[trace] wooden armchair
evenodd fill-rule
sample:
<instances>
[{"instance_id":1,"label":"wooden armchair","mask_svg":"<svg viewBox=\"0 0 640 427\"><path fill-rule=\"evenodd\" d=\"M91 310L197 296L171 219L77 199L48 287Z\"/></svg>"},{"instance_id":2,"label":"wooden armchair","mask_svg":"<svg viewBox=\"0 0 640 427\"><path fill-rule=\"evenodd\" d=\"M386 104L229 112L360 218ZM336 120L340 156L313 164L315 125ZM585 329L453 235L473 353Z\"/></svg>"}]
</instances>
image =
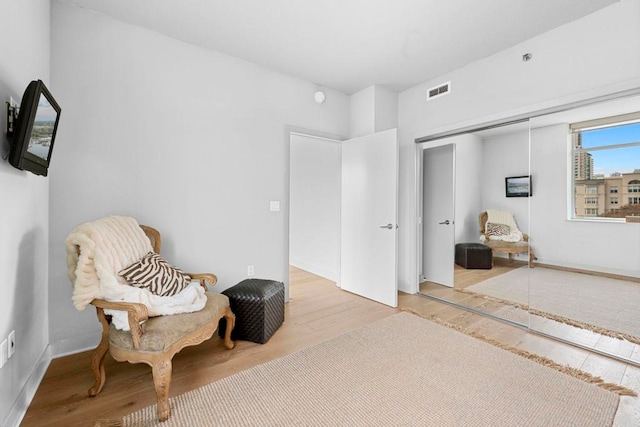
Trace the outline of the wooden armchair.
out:
<instances>
[{"instance_id":1,"label":"wooden armchair","mask_svg":"<svg viewBox=\"0 0 640 427\"><path fill-rule=\"evenodd\" d=\"M231 339L231 331L235 323L235 316L231 311L228 298L224 295L205 291L206 303L202 310L194 312L153 317L149 317L147 306L139 303L121 302L112 302L101 299L93 299L90 304L96 307L98 319L102 326L102 339L92 355L91 367L95 376L95 382L88 392L91 397L98 395L105 384L104 361L107 349L116 361L127 361L131 363L145 363L151 366L154 385L157 397L157 416L160 421L168 420L171 413L168 400L172 369L172 357L187 346L197 345L212 337L217 329L220 319L224 317L228 326L223 340L227 349L233 349L234 343ZM117 330L111 320L111 316L105 314L105 309L127 311L130 330ZM141 225L142 229L149 239L154 252L159 253L161 246L161 237L159 232L153 228ZM194 280L198 280L207 291L207 283L214 285L218 279L212 274L196 274L186 273Z\"/></svg>"},{"instance_id":2,"label":"wooden armchair","mask_svg":"<svg viewBox=\"0 0 640 427\"><path fill-rule=\"evenodd\" d=\"M529 237L526 233L522 233L523 237L522 241L514 242L509 242L498 240L490 240L485 231L485 226L487 222L488 216L487 212L482 212L479 216L480 230L481 236L484 236L484 244L488 246L492 249L492 254L495 252L500 252L507 253L510 261L513 261L513 254L528 253L529 258L528 263L530 268L534 267L533 261L536 259L533 249L529 243Z\"/></svg>"}]
</instances>

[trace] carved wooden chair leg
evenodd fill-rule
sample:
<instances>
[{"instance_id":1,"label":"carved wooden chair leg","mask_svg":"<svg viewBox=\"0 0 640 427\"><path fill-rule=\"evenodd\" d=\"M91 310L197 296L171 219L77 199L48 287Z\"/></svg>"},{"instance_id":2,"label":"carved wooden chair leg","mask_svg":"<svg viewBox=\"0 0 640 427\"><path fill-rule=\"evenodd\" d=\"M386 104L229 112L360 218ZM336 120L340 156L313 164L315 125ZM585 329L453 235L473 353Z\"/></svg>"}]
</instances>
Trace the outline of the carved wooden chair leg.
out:
<instances>
[{"instance_id":1,"label":"carved wooden chair leg","mask_svg":"<svg viewBox=\"0 0 640 427\"><path fill-rule=\"evenodd\" d=\"M235 314L231 311L230 307L227 307L224 317L226 321L226 326L224 340L225 347L228 349L233 349L235 345L235 342L231 340L231 333L234 328L235 324Z\"/></svg>"},{"instance_id":2,"label":"carved wooden chair leg","mask_svg":"<svg viewBox=\"0 0 640 427\"><path fill-rule=\"evenodd\" d=\"M534 268L534 266L533 262L536 258L535 259L535 255L532 249L530 249L529 252L529 266L530 268Z\"/></svg>"},{"instance_id":3,"label":"carved wooden chair leg","mask_svg":"<svg viewBox=\"0 0 640 427\"><path fill-rule=\"evenodd\" d=\"M92 354L91 367L95 377L95 384L89 389L88 393L90 397L93 397L100 393L105 383L106 375L104 365L104 360L109 347L108 329L109 325L107 321L102 308L97 308L97 316L103 328L101 341Z\"/></svg>"},{"instance_id":4,"label":"carved wooden chair leg","mask_svg":"<svg viewBox=\"0 0 640 427\"><path fill-rule=\"evenodd\" d=\"M159 421L165 421L169 418L171 413L168 398L171 379L172 367L172 363L171 359L160 359L152 365L152 373L157 399L157 416Z\"/></svg>"}]
</instances>

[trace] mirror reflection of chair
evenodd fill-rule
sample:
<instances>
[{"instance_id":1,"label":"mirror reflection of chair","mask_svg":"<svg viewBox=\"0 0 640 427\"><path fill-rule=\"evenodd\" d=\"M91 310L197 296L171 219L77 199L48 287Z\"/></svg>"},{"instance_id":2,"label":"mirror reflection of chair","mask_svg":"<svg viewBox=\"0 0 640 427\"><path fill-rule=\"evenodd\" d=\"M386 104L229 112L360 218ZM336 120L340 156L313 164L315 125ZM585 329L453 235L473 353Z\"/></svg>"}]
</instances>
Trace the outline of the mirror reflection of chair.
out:
<instances>
[{"instance_id":1,"label":"mirror reflection of chair","mask_svg":"<svg viewBox=\"0 0 640 427\"><path fill-rule=\"evenodd\" d=\"M235 321L227 296L207 291L207 284L214 285L218 279L212 273L196 274L186 273L186 287L171 296L154 294L147 289L129 285L120 273L150 253L154 255L159 253L161 245L160 233L151 227L138 225L134 218L112 216L78 226L67 237L67 262L69 269L69 276L74 286L73 299L75 307L80 310L91 304L96 307L98 319L102 327L102 339L93 354L91 366L95 377L95 383L89 391L89 396L96 396L102 389L105 383L104 361L107 349L115 360L133 363L145 363L151 366L154 386L157 398L157 416L160 421L168 420L171 413L168 400L173 356L187 346L197 345L212 337L216 331L221 318L225 318L227 326L224 338L224 344L228 350L235 347L230 335Z\"/></svg>"},{"instance_id":2,"label":"mirror reflection of chair","mask_svg":"<svg viewBox=\"0 0 640 427\"><path fill-rule=\"evenodd\" d=\"M528 254L528 263L530 268L534 267L533 261L536 259L533 249L529 242L529 236L519 230L513 216L510 212L495 210L487 210L479 215L481 239L485 245L490 247L493 253L498 252L507 253L511 262L514 254Z\"/></svg>"}]
</instances>

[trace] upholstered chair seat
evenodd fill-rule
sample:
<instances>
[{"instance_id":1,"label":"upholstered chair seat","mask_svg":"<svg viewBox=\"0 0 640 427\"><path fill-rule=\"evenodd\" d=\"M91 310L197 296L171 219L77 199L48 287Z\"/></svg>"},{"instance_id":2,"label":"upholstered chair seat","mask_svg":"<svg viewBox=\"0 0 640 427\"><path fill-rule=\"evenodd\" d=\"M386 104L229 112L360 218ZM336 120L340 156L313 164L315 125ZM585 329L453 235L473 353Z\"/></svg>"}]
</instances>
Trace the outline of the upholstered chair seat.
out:
<instances>
[{"instance_id":1,"label":"upholstered chair seat","mask_svg":"<svg viewBox=\"0 0 640 427\"><path fill-rule=\"evenodd\" d=\"M142 331L138 351L164 353L185 337L219 320L219 313L229 306L229 299L225 295L206 292L207 303L201 311L149 318L142 326ZM134 350L133 338L130 331L118 330L112 323L109 328L109 343L112 349L116 348L124 350Z\"/></svg>"}]
</instances>

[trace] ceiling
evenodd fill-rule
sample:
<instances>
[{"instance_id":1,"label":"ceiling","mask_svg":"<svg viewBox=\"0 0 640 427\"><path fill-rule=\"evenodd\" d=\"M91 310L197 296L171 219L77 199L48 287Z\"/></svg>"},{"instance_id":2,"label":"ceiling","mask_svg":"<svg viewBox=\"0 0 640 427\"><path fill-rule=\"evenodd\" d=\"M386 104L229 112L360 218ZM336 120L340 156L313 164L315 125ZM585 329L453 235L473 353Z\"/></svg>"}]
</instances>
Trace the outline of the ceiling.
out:
<instances>
[{"instance_id":1,"label":"ceiling","mask_svg":"<svg viewBox=\"0 0 640 427\"><path fill-rule=\"evenodd\" d=\"M354 93L373 84L380 84L399 92L454 70L614 3L619 0L299 0L59 0L65 3L93 10L131 24L146 28L189 43L235 56L265 67L349 94Z\"/></svg>"}]
</instances>

